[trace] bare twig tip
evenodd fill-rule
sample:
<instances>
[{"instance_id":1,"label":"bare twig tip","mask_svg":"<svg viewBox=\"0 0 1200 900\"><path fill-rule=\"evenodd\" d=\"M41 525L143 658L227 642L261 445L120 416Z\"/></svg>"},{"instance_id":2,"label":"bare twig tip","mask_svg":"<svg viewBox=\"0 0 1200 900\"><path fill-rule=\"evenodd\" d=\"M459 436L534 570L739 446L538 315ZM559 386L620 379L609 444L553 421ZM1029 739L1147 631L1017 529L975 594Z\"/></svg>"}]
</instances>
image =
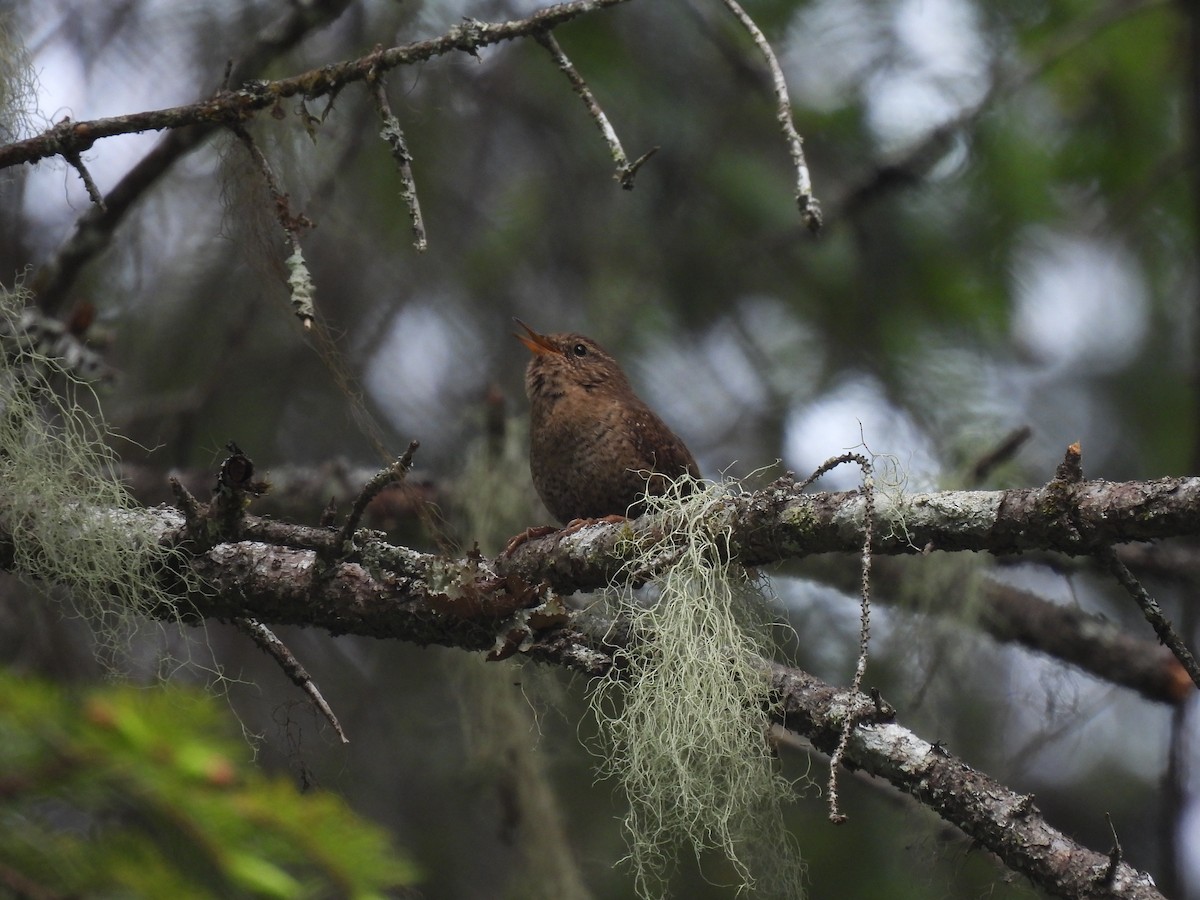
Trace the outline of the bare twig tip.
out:
<instances>
[{"instance_id":1,"label":"bare twig tip","mask_svg":"<svg viewBox=\"0 0 1200 900\"><path fill-rule=\"evenodd\" d=\"M1109 852L1109 864L1104 872L1103 883L1106 887L1110 887L1114 884L1123 856L1123 851L1110 813L1106 812L1105 817L1109 826L1113 841L1113 844Z\"/></svg>"},{"instance_id":2,"label":"bare twig tip","mask_svg":"<svg viewBox=\"0 0 1200 900\"><path fill-rule=\"evenodd\" d=\"M815 236L820 234L824 226L823 214L819 202L811 196L801 197L800 206L803 221L809 232Z\"/></svg>"},{"instance_id":3,"label":"bare twig tip","mask_svg":"<svg viewBox=\"0 0 1200 900\"><path fill-rule=\"evenodd\" d=\"M615 130L584 79L564 52L551 31L546 30L534 34L535 39L550 53L559 69L566 75L573 89L577 93L600 130L616 166L616 178L623 189L632 190L634 176L642 164L658 150L657 146L630 165L627 157Z\"/></svg>"},{"instance_id":4,"label":"bare twig tip","mask_svg":"<svg viewBox=\"0 0 1200 900\"><path fill-rule=\"evenodd\" d=\"M1068 483L1078 483L1083 481L1082 457L1081 444L1077 441L1068 446L1063 460L1056 469L1055 480Z\"/></svg>"},{"instance_id":5,"label":"bare twig tip","mask_svg":"<svg viewBox=\"0 0 1200 900\"><path fill-rule=\"evenodd\" d=\"M644 163L658 152L660 148L659 146L654 146L640 157L617 173L621 186L626 190L632 190L634 186L634 179L638 171Z\"/></svg>"},{"instance_id":6,"label":"bare twig tip","mask_svg":"<svg viewBox=\"0 0 1200 900\"><path fill-rule=\"evenodd\" d=\"M107 211L103 196L87 168L83 162L80 153L69 151L63 153L64 158L78 172L90 199L103 213Z\"/></svg>"},{"instance_id":7,"label":"bare twig tip","mask_svg":"<svg viewBox=\"0 0 1200 900\"><path fill-rule=\"evenodd\" d=\"M262 650L275 659L289 679L307 694L312 704L330 724L343 744L350 743L332 709L309 674L284 643L266 626L257 620L249 617L241 617L233 620L236 626L251 637Z\"/></svg>"}]
</instances>

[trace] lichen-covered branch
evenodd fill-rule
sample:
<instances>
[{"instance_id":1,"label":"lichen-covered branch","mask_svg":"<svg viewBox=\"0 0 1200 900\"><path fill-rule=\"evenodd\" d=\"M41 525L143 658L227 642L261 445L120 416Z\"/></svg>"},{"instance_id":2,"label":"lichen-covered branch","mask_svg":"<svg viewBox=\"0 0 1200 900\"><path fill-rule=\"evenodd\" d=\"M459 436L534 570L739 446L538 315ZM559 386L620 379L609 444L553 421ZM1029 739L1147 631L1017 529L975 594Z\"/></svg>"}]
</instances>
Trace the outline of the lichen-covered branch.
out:
<instances>
[{"instance_id":1,"label":"lichen-covered branch","mask_svg":"<svg viewBox=\"0 0 1200 900\"><path fill-rule=\"evenodd\" d=\"M1151 877L1119 862L1109 880L1109 855L1085 848L1045 821L1032 796L1018 794L886 717L871 718L871 699L839 690L803 672L778 665L771 666L771 685L783 704L782 725L808 738L817 749L829 754L838 743L844 718L865 706L865 721L854 730L845 754L846 765L884 779L939 814L1052 896L1076 898L1091 897L1162 898Z\"/></svg>"},{"instance_id":2,"label":"lichen-covered branch","mask_svg":"<svg viewBox=\"0 0 1200 900\"><path fill-rule=\"evenodd\" d=\"M616 651L635 637L590 613L568 611L560 595L543 582L506 571L503 562L472 558L453 560L376 541L364 541L355 560L322 567L314 547L330 547L337 532L245 517L238 542L218 544L182 561L206 587L161 614L173 618L250 618L275 625L298 624L323 628L334 634L352 633L489 652L493 659L516 654L594 676L610 673ZM833 687L799 670L762 661L772 692L779 703L779 721L827 754L834 751L848 715L859 722L846 746L844 764L884 779L932 809L1053 896L1160 898L1149 877L1122 863L1112 868L1107 856L1081 846L1046 823L1030 797L1015 793L892 721L893 711L880 701ZM1127 539L1149 528L1159 534L1196 526L1182 510L1169 510L1170 500L1195 499L1196 478L1173 483L1109 485L1088 482L1096 516L1103 501ZM97 512L111 529L128 520L131 537L153 535L171 545L188 533L183 514L173 508ZM0 505L0 567L12 567L16 527ZM807 498L832 511L839 502L851 518L857 495L827 494ZM762 513L770 496L748 495L747 517ZM1126 506L1135 494L1152 516L1131 516ZM999 508L981 495L967 498L972 504ZM530 558L542 542L530 541L520 552ZM900 543L881 538L881 546L899 553ZM644 535L651 533L651 521L635 526ZM782 511L798 498L775 504ZM619 526L587 530L598 533Z\"/></svg>"},{"instance_id":3,"label":"lichen-covered branch","mask_svg":"<svg viewBox=\"0 0 1200 900\"><path fill-rule=\"evenodd\" d=\"M250 614L270 624L308 624L342 633L349 632L482 649L493 643L486 635L464 643L464 632L448 621L434 621L450 597L461 596L469 605L498 613L522 607L523 599L513 597L514 585L564 593L601 587L618 577L631 557L632 542L652 542L668 523L652 515L627 523L595 525L528 541L507 558L453 560L371 540L339 564L333 583L342 585L337 596L320 596L319 609L306 608L303 597L310 550L338 556L338 531L246 515L240 533L244 543L220 544L211 551L218 557L197 557L191 564L224 595L227 586L233 594L207 598L206 615ZM1082 482L1072 531L1062 527L1048 487L990 492L946 492L876 497L875 555L916 554L928 547L1001 553L1048 550L1086 555L1089 546L1199 534L1200 530L1200 476L1143 482ZM752 566L821 553L860 550L863 499L858 492L802 494L782 480L762 491L726 497L719 510L720 527L729 526L731 555ZM177 540L185 523L175 509L159 508L128 512L166 543ZM0 567L11 557L12 527L0 502ZM272 572L291 571L287 586L280 588ZM261 590L255 587L258 567L265 569ZM225 585L227 566L237 573Z\"/></svg>"},{"instance_id":4,"label":"lichen-covered branch","mask_svg":"<svg viewBox=\"0 0 1200 900\"><path fill-rule=\"evenodd\" d=\"M1016 643L1068 663L1096 677L1133 690L1154 701L1174 705L1190 697L1194 687L1180 664L1148 631L1137 635L1079 608L1053 603L998 581L984 580L974 601L966 603L962 591L925 591L913 612L957 620L1000 641ZM318 467L282 466L271 469L271 492L256 501L255 509L280 521L310 514L333 496L353 497L377 470L334 461ZM441 501L446 487L419 476L410 478L372 503L365 520L370 528L415 528L421 504ZM1179 580L1200 578L1196 553L1176 545L1143 543L1119 545L1116 553L1131 569ZM121 469L122 479L142 503L151 504L169 500L162 472L128 464ZM861 590L859 572L831 557L829 565L822 565L814 577L849 593ZM873 567L874 599L886 605L897 603L896 565L885 560ZM212 475L208 470L178 473L194 493L208 490ZM539 554L559 553L554 537L537 545ZM607 533L597 529L575 539L592 541ZM592 580L586 569L580 568L577 573ZM563 551L573 556L575 544ZM811 564L805 571L814 576Z\"/></svg>"},{"instance_id":5,"label":"lichen-covered branch","mask_svg":"<svg viewBox=\"0 0 1200 900\"><path fill-rule=\"evenodd\" d=\"M231 123L229 127L246 148L265 183L274 205L276 219L282 230L291 252L285 263L289 272L288 283L294 313L301 321L306 330L311 329L316 314L314 303L315 286L303 254L300 236L303 231L314 226L308 217L291 213L289 196L284 192L265 155L247 130L239 123Z\"/></svg>"},{"instance_id":6,"label":"lichen-covered branch","mask_svg":"<svg viewBox=\"0 0 1200 900\"><path fill-rule=\"evenodd\" d=\"M1054 481L1044 487L995 491L951 491L905 494L876 492L875 555L904 555L943 551L976 551L1000 555L1042 550L1083 556L1102 546L1200 533L1200 476L1135 482L1085 481L1070 495L1056 488ZM864 500L858 492L802 494L790 479L781 479L762 491L727 496L715 515L714 529L731 528L730 553L749 566L831 552L857 552L861 546ZM614 579L626 560L619 549L623 540L651 541L663 524L648 517L628 524L602 525L533 540L515 550L505 569L525 577L542 577L559 590L590 590Z\"/></svg>"},{"instance_id":7,"label":"lichen-covered branch","mask_svg":"<svg viewBox=\"0 0 1200 900\"><path fill-rule=\"evenodd\" d=\"M529 658L595 677L608 674L614 663L613 653L630 637L610 622L579 612L568 613L554 594L511 579L498 586L471 563L428 567L429 558L413 554L409 577L396 577L389 586L377 581L359 566L344 565L317 597L304 602L306 575L311 569L314 553L256 545L213 548L203 566L210 576L235 577L257 615L285 615L294 622L321 625L304 610L343 610L329 625L337 634L370 626L369 634L477 649L504 644ZM1030 796L1016 793L890 720L891 711L863 695L836 688L804 672L764 661L773 695L780 703L780 722L829 755L835 749L848 715L859 721L846 746L844 765L884 779L931 809L1054 897L1162 898L1149 876L1121 863L1110 883L1103 883L1110 862L1106 855L1082 846L1046 822ZM421 572L450 591L430 595ZM482 583L444 581L456 574L483 578ZM483 597L491 590L495 599L490 611Z\"/></svg>"},{"instance_id":8,"label":"lichen-covered branch","mask_svg":"<svg viewBox=\"0 0 1200 900\"><path fill-rule=\"evenodd\" d=\"M382 75L374 77L372 96L382 123L380 137L387 143L396 162L401 182L400 195L408 208L415 249L419 252L424 252L428 245L423 217L412 171L412 156L399 120L391 109Z\"/></svg>"}]
</instances>

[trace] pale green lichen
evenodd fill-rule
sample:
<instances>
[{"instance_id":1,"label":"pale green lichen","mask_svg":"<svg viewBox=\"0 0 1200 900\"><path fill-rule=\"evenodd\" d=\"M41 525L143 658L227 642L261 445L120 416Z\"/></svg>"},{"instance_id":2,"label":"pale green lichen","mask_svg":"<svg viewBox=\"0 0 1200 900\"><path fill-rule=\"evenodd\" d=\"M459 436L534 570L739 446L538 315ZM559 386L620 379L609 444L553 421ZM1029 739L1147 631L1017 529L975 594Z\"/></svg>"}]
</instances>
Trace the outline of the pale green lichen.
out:
<instances>
[{"instance_id":1,"label":"pale green lichen","mask_svg":"<svg viewBox=\"0 0 1200 900\"><path fill-rule=\"evenodd\" d=\"M698 855L715 849L729 859L741 889L769 896L801 897L804 868L797 848L782 819L782 806L795 797L794 785L782 777L766 740L771 721L762 658L771 656L771 605L762 585L751 580L740 564L727 562L730 529L714 532L707 523L728 521L719 513L725 497L738 489L735 483L704 484L684 478L666 496L649 498L650 511L669 517L671 531L660 541L636 551L629 570L642 571L665 558L673 561L655 580L659 597L649 604L627 587L617 597L621 612L643 638L624 651L624 665L594 693L593 706L601 723L603 773L619 780L631 804L625 822L637 893L643 897L660 896L673 870L677 851L688 847Z\"/></svg>"},{"instance_id":2,"label":"pale green lichen","mask_svg":"<svg viewBox=\"0 0 1200 900\"><path fill-rule=\"evenodd\" d=\"M16 33L15 15L10 11L0 13L0 141L14 141L24 137L33 131L36 116L37 78L27 50Z\"/></svg>"},{"instance_id":3,"label":"pale green lichen","mask_svg":"<svg viewBox=\"0 0 1200 900\"><path fill-rule=\"evenodd\" d=\"M0 515L13 546L12 571L41 587L60 586L74 609L92 622L101 660L113 665L146 613L160 618L173 608L171 596L158 583L172 552L158 544L154 520L137 514L137 506L117 477L117 459L105 441L110 435L99 416L89 410L97 405L91 386L78 380L60 363L23 336L19 320L28 292L0 288Z\"/></svg>"}]
</instances>

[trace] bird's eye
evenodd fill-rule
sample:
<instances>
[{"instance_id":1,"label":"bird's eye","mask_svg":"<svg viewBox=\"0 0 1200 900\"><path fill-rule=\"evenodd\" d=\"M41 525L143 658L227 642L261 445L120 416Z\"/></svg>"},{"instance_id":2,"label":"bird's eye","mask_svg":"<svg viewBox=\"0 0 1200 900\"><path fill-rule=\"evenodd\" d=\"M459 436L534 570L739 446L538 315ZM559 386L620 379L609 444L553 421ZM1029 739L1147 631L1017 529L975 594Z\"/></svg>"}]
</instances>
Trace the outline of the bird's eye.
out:
<instances>
[{"instance_id":1,"label":"bird's eye","mask_svg":"<svg viewBox=\"0 0 1200 900\"><path fill-rule=\"evenodd\" d=\"M573 346L572 351L576 357L583 357L587 355L589 349L582 343L578 343Z\"/></svg>"}]
</instances>

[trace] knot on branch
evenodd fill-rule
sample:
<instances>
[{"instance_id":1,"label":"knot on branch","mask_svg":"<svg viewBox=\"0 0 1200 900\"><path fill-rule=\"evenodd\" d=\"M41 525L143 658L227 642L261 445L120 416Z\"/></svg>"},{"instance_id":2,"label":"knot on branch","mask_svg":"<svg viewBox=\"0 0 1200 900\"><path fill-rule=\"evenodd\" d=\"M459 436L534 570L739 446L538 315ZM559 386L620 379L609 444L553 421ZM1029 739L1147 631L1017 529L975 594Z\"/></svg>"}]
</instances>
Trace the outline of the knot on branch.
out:
<instances>
[{"instance_id":1,"label":"knot on branch","mask_svg":"<svg viewBox=\"0 0 1200 900\"><path fill-rule=\"evenodd\" d=\"M190 543L198 554L222 543L241 540L245 519L245 511L252 499L267 492L270 486L267 482L254 480L254 464L232 440L226 445L231 454L223 462L219 470L212 500L206 504L200 503L175 476L169 481L176 500L176 506L185 515L183 542Z\"/></svg>"},{"instance_id":2,"label":"knot on branch","mask_svg":"<svg viewBox=\"0 0 1200 900\"><path fill-rule=\"evenodd\" d=\"M271 94L271 82L258 80L246 82L236 90L221 89L217 91L206 101L197 105L198 117L216 123L220 123L232 129L239 127L253 117L255 111L263 106L266 100Z\"/></svg>"},{"instance_id":3,"label":"knot on branch","mask_svg":"<svg viewBox=\"0 0 1200 900\"><path fill-rule=\"evenodd\" d=\"M65 117L51 128L51 138L57 147L60 154L79 154L90 149L93 145L96 139L88 122L75 123L70 117Z\"/></svg>"},{"instance_id":4,"label":"knot on branch","mask_svg":"<svg viewBox=\"0 0 1200 900\"><path fill-rule=\"evenodd\" d=\"M487 29L491 26L473 17L464 17L462 24L452 27L446 35L453 47L463 51L478 59L478 47L485 42Z\"/></svg>"},{"instance_id":5,"label":"knot on branch","mask_svg":"<svg viewBox=\"0 0 1200 900\"><path fill-rule=\"evenodd\" d=\"M1078 441L1068 446L1063 460L1057 467L1054 478L1047 484L1045 492L1046 506L1042 511L1048 521L1058 521L1072 542L1081 544L1085 542L1079 510L1079 501L1084 485L1081 458L1081 447Z\"/></svg>"}]
</instances>

